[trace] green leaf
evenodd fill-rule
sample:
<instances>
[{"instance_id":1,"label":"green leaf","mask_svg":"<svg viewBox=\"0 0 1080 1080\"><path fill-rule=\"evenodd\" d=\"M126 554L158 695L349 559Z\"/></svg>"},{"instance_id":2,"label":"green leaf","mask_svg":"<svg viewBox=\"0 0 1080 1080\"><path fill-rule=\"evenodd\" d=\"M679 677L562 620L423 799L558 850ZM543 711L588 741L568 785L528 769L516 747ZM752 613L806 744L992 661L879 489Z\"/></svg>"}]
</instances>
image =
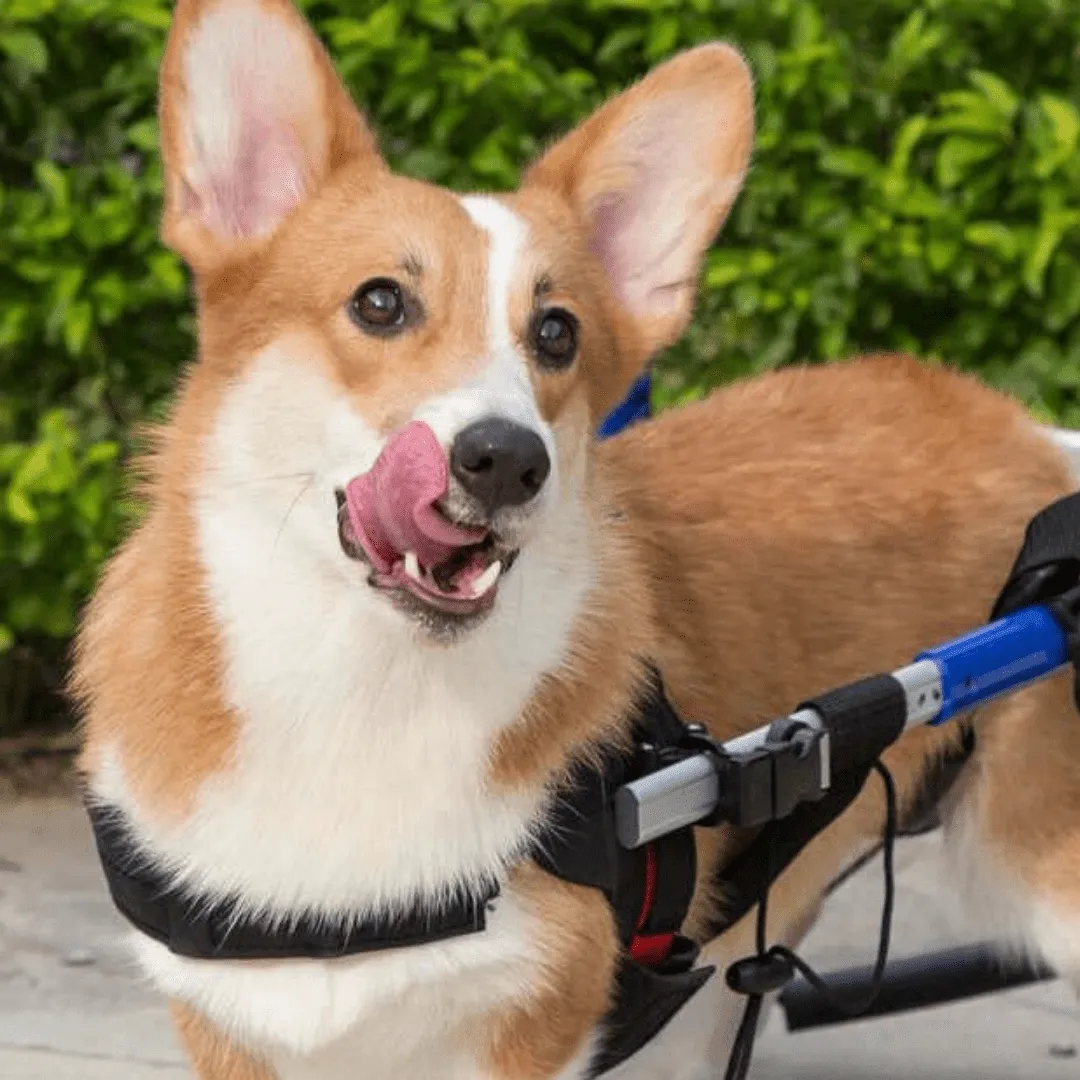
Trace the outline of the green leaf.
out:
<instances>
[{"instance_id":1,"label":"green leaf","mask_svg":"<svg viewBox=\"0 0 1080 1080\"><path fill-rule=\"evenodd\" d=\"M1061 331L1080 315L1080 262L1065 253L1059 252L1053 263L1051 271L1049 303L1046 316L1046 327L1054 332Z\"/></svg>"},{"instance_id":2,"label":"green leaf","mask_svg":"<svg viewBox=\"0 0 1080 1080\"><path fill-rule=\"evenodd\" d=\"M1055 139L1059 147L1070 152L1075 149L1080 133L1080 114L1070 102L1050 94L1042 94L1039 99L1040 107L1051 123Z\"/></svg>"},{"instance_id":3,"label":"green leaf","mask_svg":"<svg viewBox=\"0 0 1080 1080\"><path fill-rule=\"evenodd\" d=\"M1004 118L1011 120L1019 106L1020 98L1008 83L1000 77L988 71L977 70L970 73L968 77L971 81L993 105Z\"/></svg>"},{"instance_id":4,"label":"green leaf","mask_svg":"<svg viewBox=\"0 0 1080 1080\"><path fill-rule=\"evenodd\" d=\"M457 13L452 5L443 0L419 0L415 13L417 19L428 26L447 34L452 33L457 27Z\"/></svg>"},{"instance_id":5,"label":"green leaf","mask_svg":"<svg viewBox=\"0 0 1080 1080\"><path fill-rule=\"evenodd\" d=\"M664 16L655 20L650 27L645 42L644 51L646 56L652 61L657 61L671 52L678 40L680 27L678 19L673 16Z\"/></svg>"},{"instance_id":6,"label":"green leaf","mask_svg":"<svg viewBox=\"0 0 1080 1080\"><path fill-rule=\"evenodd\" d=\"M127 139L130 144L140 150L147 152L153 152L157 150L159 137L157 120L153 117L147 117L129 126L127 130Z\"/></svg>"},{"instance_id":7,"label":"green leaf","mask_svg":"<svg viewBox=\"0 0 1080 1080\"><path fill-rule=\"evenodd\" d=\"M1044 217L1033 244L1025 261L1023 271L1023 281L1029 293L1038 297L1042 294L1045 271L1062 238L1064 230L1064 223L1059 216L1051 214Z\"/></svg>"},{"instance_id":8,"label":"green leaf","mask_svg":"<svg viewBox=\"0 0 1080 1080\"><path fill-rule=\"evenodd\" d=\"M973 167L995 157L1000 151L999 144L988 140L969 138L965 136L950 136L943 141L937 153L936 168L938 183L945 188L952 188L961 182L969 173Z\"/></svg>"},{"instance_id":9,"label":"green leaf","mask_svg":"<svg viewBox=\"0 0 1080 1080\"><path fill-rule=\"evenodd\" d=\"M500 143L501 132L496 131L483 141L472 154L469 159L470 166L477 174L501 185L510 186L515 178L516 167Z\"/></svg>"},{"instance_id":10,"label":"green leaf","mask_svg":"<svg viewBox=\"0 0 1080 1080\"><path fill-rule=\"evenodd\" d=\"M63 339L68 355L77 356L82 353L92 326L93 316L93 310L89 301L83 300L73 303L68 307L63 320Z\"/></svg>"},{"instance_id":11,"label":"green leaf","mask_svg":"<svg viewBox=\"0 0 1080 1080\"><path fill-rule=\"evenodd\" d=\"M705 286L714 289L722 288L735 282L748 275L746 255L741 251L721 250L712 254L705 276Z\"/></svg>"},{"instance_id":12,"label":"green leaf","mask_svg":"<svg viewBox=\"0 0 1080 1080\"><path fill-rule=\"evenodd\" d=\"M15 637L14 633L10 627L0 622L0 654L7 652L15 645Z\"/></svg>"},{"instance_id":13,"label":"green leaf","mask_svg":"<svg viewBox=\"0 0 1080 1080\"><path fill-rule=\"evenodd\" d=\"M26 491L11 485L6 494L6 506L8 513L13 521L19 524L26 525L36 522L38 517L37 512L27 496Z\"/></svg>"},{"instance_id":14,"label":"green leaf","mask_svg":"<svg viewBox=\"0 0 1080 1080\"><path fill-rule=\"evenodd\" d=\"M67 206L70 200L69 186L65 173L51 161L39 160L34 167L34 173L39 183L47 190L55 204L59 206Z\"/></svg>"},{"instance_id":15,"label":"green leaf","mask_svg":"<svg viewBox=\"0 0 1080 1080\"><path fill-rule=\"evenodd\" d=\"M617 29L607 35L596 54L595 61L599 66L607 66L619 58L628 50L636 46L642 41L643 32L639 27L625 26Z\"/></svg>"},{"instance_id":16,"label":"green leaf","mask_svg":"<svg viewBox=\"0 0 1080 1080\"><path fill-rule=\"evenodd\" d=\"M161 31L167 30L171 22L170 9L158 0L110 0L116 7L117 13L123 17L144 26Z\"/></svg>"},{"instance_id":17,"label":"green leaf","mask_svg":"<svg viewBox=\"0 0 1080 1080\"><path fill-rule=\"evenodd\" d=\"M169 295L178 298L185 295L187 290L187 280L186 275L179 261L171 252L163 251L156 251L147 257L147 265L155 280L160 283Z\"/></svg>"},{"instance_id":18,"label":"green leaf","mask_svg":"<svg viewBox=\"0 0 1080 1080\"><path fill-rule=\"evenodd\" d=\"M84 464L88 466L106 464L115 461L119 456L120 448L118 442L104 441L95 444L88 449L84 456Z\"/></svg>"},{"instance_id":19,"label":"green leaf","mask_svg":"<svg viewBox=\"0 0 1080 1080\"><path fill-rule=\"evenodd\" d=\"M850 177L866 177L872 175L881 168L881 163L873 154L858 148L844 148L842 149L829 149L822 154L819 161L822 171L829 174Z\"/></svg>"},{"instance_id":20,"label":"green leaf","mask_svg":"<svg viewBox=\"0 0 1080 1080\"><path fill-rule=\"evenodd\" d=\"M929 117L923 114L919 114L907 119L902 125L895 139L893 153L889 163L890 170L901 175L907 171L911 154L917 144L926 132L930 122Z\"/></svg>"},{"instance_id":21,"label":"green leaf","mask_svg":"<svg viewBox=\"0 0 1080 1080\"><path fill-rule=\"evenodd\" d=\"M933 271L940 273L947 269L954 261L959 251L960 245L954 238L932 238L927 244L926 249L927 262Z\"/></svg>"},{"instance_id":22,"label":"green leaf","mask_svg":"<svg viewBox=\"0 0 1080 1080\"><path fill-rule=\"evenodd\" d=\"M1011 229L999 222L977 222L967 226L964 232L965 240L976 246L993 250L1003 258L1009 260L1015 258L1020 248L1020 239Z\"/></svg>"},{"instance_id":23,"label":"green leaf","mask_svg":"<svg viewBox=\"0 0 1080 1080\"><path fill-rule=\"evenodd\" d=\"M49 52L44 40L32 30L20 27L15 29L0 30L0 51L19 63L35 74L42 74L47 70L49 63Z\"/></svg>"}]
</instances>

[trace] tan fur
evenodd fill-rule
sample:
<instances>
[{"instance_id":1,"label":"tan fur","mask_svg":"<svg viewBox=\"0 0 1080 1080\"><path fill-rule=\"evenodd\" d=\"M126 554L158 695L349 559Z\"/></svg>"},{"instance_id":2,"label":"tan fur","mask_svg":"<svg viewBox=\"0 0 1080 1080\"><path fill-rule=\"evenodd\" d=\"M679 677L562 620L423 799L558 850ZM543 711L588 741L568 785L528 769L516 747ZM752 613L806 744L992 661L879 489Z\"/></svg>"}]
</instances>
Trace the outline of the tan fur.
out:
<instances>
[{"instance_id":1,"label":"tan fur","mask_svg":"<svg viewBox=\"0 0 1080 1080\"><path fill-rule=\"evenodd\" d=\"M276 1074L266 1065L228 1041L201 1017L182 1003L171 1002L170 1010L176 1029L196 1076L202 1080L276 1080Z\"/></svg>"},{"instance_id":2,"label":"tan fur","mask_svg":"<svg viewBox=\"0 0 1080 1080\"><path fill-rule=\"evenodd\" d=\"M194 528L189 499L189 484L203 464L198 445L221 392L203 380L191 380L171 426L161 437L158 455L150 465L150 508L142 526L114 557L84 617L77 644L73 688L85 708L83 767L88 772L103 767L105 747L113 746L125 761L133 791L151 813L167 819L187 812L203 778L228 765L235 737L235 719L221 697L220 637L209 616L202 575L194 548ZM146 716L171 716L178 721L167 730L145 722Z\"/></svg>"}]
</instances>

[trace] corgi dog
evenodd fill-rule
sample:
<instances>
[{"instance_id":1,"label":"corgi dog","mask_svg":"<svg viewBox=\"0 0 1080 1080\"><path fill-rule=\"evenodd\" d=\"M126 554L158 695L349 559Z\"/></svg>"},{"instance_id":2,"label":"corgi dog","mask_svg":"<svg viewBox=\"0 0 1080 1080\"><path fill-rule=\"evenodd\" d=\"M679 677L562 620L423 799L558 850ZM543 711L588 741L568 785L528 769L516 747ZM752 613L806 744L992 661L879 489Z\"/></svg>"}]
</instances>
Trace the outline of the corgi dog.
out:
<instances>
[{"instance_id":1,"label":"corgi dog","mask_svg":"<svg viewBox=\"0 0 1080 1080\"><path fill-rule=\"evenodd\" d=\"M392 174L317 38L288 0L179 0L161 72L160 123L165 182L164 239L192 268L198 311L198 352L145 469L146 517L110 563L80 628L74 686L84 709L82 768L90 803L122 817L141 865L208 903L228 897L238 915L280 925L436 911L453 895L485 893L483 931L351 956L237 960L183 955L136 928L131 939L142 971L167 1000L199 1080L580 1080L593 1074L623 947L604 895L541 870L531 847L571 766L622 740L652 662L681 712L725 739L785 712L808 693L908 661L915 650L983 622L1034 511L1074 486L1065 461L1016 404L970 379L895 356L776 374L739 384L599 445L595 427L653 355L679 338L692 313L700 264L748 172L753 132L752 76L735 48L707 43L663 63L544 153L512 195L462 195ZM948 812L969 883L1000 911L1001 924L1070 972L1080 967L1080 733L1067 680L1052 679L983 711L977 752ZM752 949L749 916L710 942L706 928L725 900L712 883L742 842L730 828L698 831L698 884L685 926L715 974L651 1041L610 1073L633 1080L706 1080L722 1067L740 1015L722 969ZM812 922L833 875L879 841L883 815L880 787L872 783L775 884L770 932L793 944ZM957 732L914 729L886 754L905 808Z\"/></svg>"}]
</instances>

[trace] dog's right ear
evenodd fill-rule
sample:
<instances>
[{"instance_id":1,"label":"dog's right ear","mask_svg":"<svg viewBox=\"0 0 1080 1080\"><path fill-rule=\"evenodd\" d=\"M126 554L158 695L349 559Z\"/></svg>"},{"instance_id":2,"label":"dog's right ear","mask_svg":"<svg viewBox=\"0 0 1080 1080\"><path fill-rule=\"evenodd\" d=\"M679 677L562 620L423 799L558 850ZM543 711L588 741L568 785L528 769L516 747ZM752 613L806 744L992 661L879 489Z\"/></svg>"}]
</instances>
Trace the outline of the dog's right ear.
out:
<instances>
[{"instance_id":1,"label":"dog's right ear","mask_svg":"<svg viewBox=\"0 0 1080 1080\"><path fill-rule=\"evenodd\" d=\"M369 128L342 85L322 45L289 0L178 0L162 67L160 85L160 129L165 178L164 240L198 273L209 273L258 248L329 174L344 163L361 158L375 171L385 168Z\"/></svg>"}]
</instances>

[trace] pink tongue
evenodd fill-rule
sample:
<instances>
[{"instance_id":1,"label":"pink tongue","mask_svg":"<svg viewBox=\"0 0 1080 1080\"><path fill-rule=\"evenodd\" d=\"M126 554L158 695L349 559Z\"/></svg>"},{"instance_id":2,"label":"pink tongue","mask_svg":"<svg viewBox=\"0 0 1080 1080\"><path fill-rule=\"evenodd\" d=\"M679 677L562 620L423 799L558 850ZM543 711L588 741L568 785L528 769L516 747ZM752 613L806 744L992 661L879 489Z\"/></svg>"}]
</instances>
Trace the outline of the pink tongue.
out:
<instances>
[{"instance_id":1,"label":"pink tongue","mask_svg":"<svg viewBox=\"0 0 1080 1080\"><path fill-rule=\"evenodd\" d=\"M371 470L353 479L346 487L346 500L350 523L376 569L387 574L408 551L415 552L421 565L428 569L438 566L460 548L481 541L486 534L484 529L473 529L452 525L436 510L434 504L446 495L448 488L448 462L432 430L426 423L416 421L405 426L384 447Z\"/></svg>"}]
</instances>

